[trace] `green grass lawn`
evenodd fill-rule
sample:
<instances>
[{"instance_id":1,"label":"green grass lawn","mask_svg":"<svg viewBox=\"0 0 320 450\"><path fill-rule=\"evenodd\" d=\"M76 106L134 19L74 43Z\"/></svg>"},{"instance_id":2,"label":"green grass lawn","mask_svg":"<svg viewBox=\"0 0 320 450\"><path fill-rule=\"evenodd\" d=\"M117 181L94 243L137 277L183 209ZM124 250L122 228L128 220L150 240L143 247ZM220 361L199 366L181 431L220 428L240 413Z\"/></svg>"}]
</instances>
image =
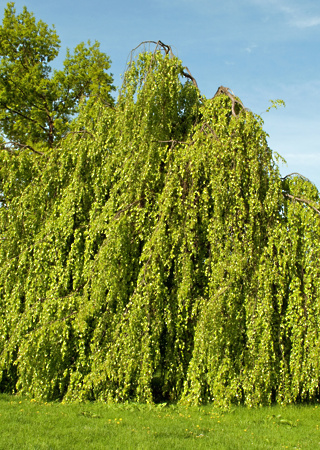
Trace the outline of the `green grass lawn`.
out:
<instances>
[{"instance_id":1,"label":"green grass lawn","mask_svg":"<svg viewBox=\"0 0 320 450\"><path fill-rule=\"evenodd\" d=\"M60 403L40 403L21 397L1 394L0 399L0 449L123 449L248 449L320 449L320 405L281 407L277 406L252 409L243 407L236 407L228 409L222 409L211 406L199 407L168 406L162 405L153 406L132 404L116 405L112 406L101 403L64 404Z\"/></svg>"}]
</instances>

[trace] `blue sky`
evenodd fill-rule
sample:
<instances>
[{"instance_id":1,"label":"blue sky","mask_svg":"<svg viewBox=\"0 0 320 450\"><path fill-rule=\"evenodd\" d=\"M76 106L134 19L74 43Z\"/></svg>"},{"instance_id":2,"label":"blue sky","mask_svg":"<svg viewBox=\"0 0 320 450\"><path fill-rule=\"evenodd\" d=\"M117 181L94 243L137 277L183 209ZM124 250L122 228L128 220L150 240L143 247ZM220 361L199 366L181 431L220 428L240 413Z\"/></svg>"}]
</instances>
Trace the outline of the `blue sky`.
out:
<instances>
[{"instance_id":1,"label":"blue sky","mask_svg":"<svg viewBox=\"0 0 320 450\"><path fill-rule=\"evenodd\" d=\"M100 41L102 51L109 55L112 61L111 71L114 76L115 85L119 86L130 50L145 40L161 41L171 46L196 79L202 93L207 97L212 97L220 85L229 87L249 109L262 116L265 122L264 128L270 136L268 145L287 160L287 166L280 166L282 176L296 171L310 179L320 188L320 40L320 0L133 0L102 1L98 0L56 0L52 2L41 0L19 0L14 3L19 13L24 5L37 17L50 25L54 24L61 41L61 52L55 64L58 69L64 59L66 47L73 49L80 41ZM287 107L264 113L270 105L269 99L283 99ZM0 0L1 16L7 2Z\"/></svg>"}]
</instances>

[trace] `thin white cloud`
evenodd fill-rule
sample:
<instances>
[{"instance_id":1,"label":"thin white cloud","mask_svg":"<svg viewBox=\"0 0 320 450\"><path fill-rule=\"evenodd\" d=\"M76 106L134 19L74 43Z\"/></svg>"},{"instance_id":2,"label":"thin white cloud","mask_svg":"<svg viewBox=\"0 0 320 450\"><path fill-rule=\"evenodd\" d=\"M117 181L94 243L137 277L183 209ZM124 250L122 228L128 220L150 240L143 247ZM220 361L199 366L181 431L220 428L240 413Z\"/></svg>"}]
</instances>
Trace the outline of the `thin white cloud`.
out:
<instances>
[{"instance_id":1,"label":"thin white cloud","mask_svg":"<svg viewBox=\"0 0 320 450\"><path fill-rule=\"evenodd\" d=\"M245 48L245 51L250 54L251 52L252 54L252 51L258 47L258 46L254 44L252 45L251 45Z\"/></svg>"},{"instance_id":2,"label":"thin white cloud","mask_svg":"<svg viewBox=\"0 0 320 450\"><path fill-rule=\"evenodd\" d=\"M289 23L294 26L300 28L307 28L314 27L320 25L320 15L316 16L310 16L304 13L303 9L298 7L294 8L279 4L279 10L286 14L289 20Z\"/></svg>"},{"instance_id":3,"label":"thin white cloud","mask_svg":"<svg viewBox=\"0 0 320 450\"><path fill-rule=\"evenodd\" d=\"M298 27L299 28L308 28L318 26L320 25L320 16L316 17L312 17L308 18L307 17L299 19L297 17L294 21L294 25Z\"/></svg>"},{"instance_id":4,"label":"thin white cloud","mask_svg":"<svg viewBox=\"0 0 320 450\"><path fill-rule=\"evenodd\" d=\"M317 11L310 12L315 5L313 1L310 8L308 8L308 2L306 2L302 5L296 2L285 0L251 0L251 2L255 4L268 11L268 14L282 13L286 18L290 25L301 29L310 28L320 26L320 8L317 8Z\"/></svg>"}]
</instances>

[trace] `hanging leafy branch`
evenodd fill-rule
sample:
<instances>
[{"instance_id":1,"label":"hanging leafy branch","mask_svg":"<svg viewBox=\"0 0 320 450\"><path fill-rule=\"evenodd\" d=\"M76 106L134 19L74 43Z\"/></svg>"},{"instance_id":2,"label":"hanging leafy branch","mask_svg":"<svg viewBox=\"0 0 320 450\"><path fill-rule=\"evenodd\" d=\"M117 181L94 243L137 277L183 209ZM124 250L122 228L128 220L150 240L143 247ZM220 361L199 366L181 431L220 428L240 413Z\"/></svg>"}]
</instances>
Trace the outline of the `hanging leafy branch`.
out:
<instances>
[{"instance_id":1,"label":"hanging leafy branch","mask_svg":"<svg viewBox=\"0 0 320 450\"><path fill-rule=\"evenodd\" d=\"M290 189L287 183L286 184L286 180L290 178L295 177L302 180L308 184L312 185L312 182L307 178L299 173L296 172L294 173L289 174L282 178L283 184L283 195L288 198L294 200L292 201L297 201L309 206L311 208L317 213L320 215L320 212L318 208L314 206L313 202L307 199L302 199L290 194ZM314 186L316 193L318 189ZM316 203L318 199L317 196L315 201Z\"/></svg>"},{"instance_id":2,"label":"hanging leafy branch","mask_svg":"<svg viewBox=\"0 0 320 450\"><path fill-rule=\"evenodd\" d=\"M211 100L201 96L195 80L168 46L158 40L153 51L132 54L117 103L112 105L97 97L83 105L67 136L43 156L34 152L20 151L13 155L2 148L0 180L6 203L0 210L0 387L2 391L19 392L43 399L126 401L178 401L196 404L207 402L258 404L319 399L320 362L319 353L320 297L319 194L314 185L296 174L281 178L259 116L250 112L228 88L220 87Z\"/></svg>"}]
</instances>

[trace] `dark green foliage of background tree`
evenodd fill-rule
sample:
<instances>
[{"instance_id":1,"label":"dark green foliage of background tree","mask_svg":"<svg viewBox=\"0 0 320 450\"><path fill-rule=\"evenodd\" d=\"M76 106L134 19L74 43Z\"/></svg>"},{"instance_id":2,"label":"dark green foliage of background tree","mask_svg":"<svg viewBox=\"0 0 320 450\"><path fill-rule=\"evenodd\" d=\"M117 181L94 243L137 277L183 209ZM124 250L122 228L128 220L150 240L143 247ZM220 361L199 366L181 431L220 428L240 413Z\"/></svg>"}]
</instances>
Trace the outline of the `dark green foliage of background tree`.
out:
<instances>
[{"instance_id":1,"label":"dark green foliage of background tree","mask_svg":"<svg viewBox=\"0 0 320 450\"><path fill-rule=\"evenodd\" d=\"M86 45L82 43L77 46L72 55L68 50L63 69L53 71L50 65L59 53L60 41L54 28L50 29L47 25L41 21L36 22L35 17L25 7L22 13L17 16L13 3L8 3L0 30L0 133L13 148L20 149L27 146L37 151L37 144L51 148L70 128L69 123L77 112L80 102L85 102L98 96L107 103L114 103L110 93L112 89L112 77L107 72L110 66L109 58L99 50L99 43Z\"/></svg>"},{"instance_id":2,"label":"dark green foliage of background tree","mask_svg":"<svg viewBox=\"0 0 320 450\"><path fill-rule=\"evenodd\" d=\"M14 156L2 150L1 180L7 206L0 208L0 356L1 390L19 392L44 399L127 401L166 401L262 404L276 401L288 403L319 398L320 364L319 352L320 298L319 193L313 185L298 175L281 179L260 118L244 108L241 102L227 88L220 88L212 99L203 98L187 71L167 46L158 43L154 52L143 52L129 64L116 106L108 106L99 98L83 107L72 125L72 132L47 154L41 155L25 150Z\"/></svg>"}]
</instances>

